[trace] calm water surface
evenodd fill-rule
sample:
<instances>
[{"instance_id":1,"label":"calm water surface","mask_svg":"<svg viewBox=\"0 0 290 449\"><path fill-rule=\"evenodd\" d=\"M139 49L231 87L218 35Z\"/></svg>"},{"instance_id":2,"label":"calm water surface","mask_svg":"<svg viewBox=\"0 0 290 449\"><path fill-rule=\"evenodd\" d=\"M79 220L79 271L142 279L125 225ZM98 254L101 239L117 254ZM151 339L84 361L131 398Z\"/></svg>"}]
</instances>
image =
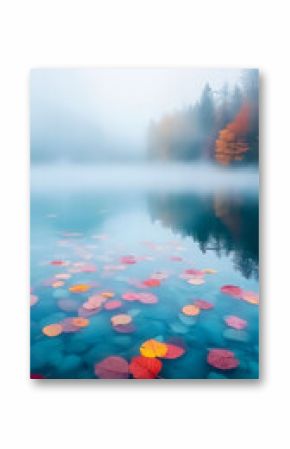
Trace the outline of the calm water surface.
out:
<instances>
[{"instance_id":1,"label":"calm water surface","mask_svg":"<svg viewBox=\"0 0 290 449\"><path fill-rule=\"evenodd\" d=\"M38 301L31 309L31 372L46 378L95 378L94 365L110 355L119 355L129 361L139 353L140 345L151 337L164 342L176 338L186 347L186 353L178 359L164 361L160 378L258 378L258 306L221 293L220 288L226 284L236 285L247 290L258 292L258 201L257 192L215 190L211 192L163 189L112 189L108 192L97 188L83 188L40 190L32 186L31 199L31 288ZM112 291L123 304L117 310L101 310L89 316L89 325L76 332L69 332L50 338L42 333L42 328L49 324L61 322L64 318L77 316L81 306L89 296L104 291ZM239 368L222 372L208 365L207 354L211 348L223 348L233 350L240 363ZM121 312L132 316L134 328L133 333L119 333L113 327L109 318ZM197 299L203 299L213 304L214 308L194 317L185 316L180 309ZM203 270L209 268L217 271L213 274L206 274L202 285L191 285L179 276L187 269ZM129 291L155 293L159 303L151 304L123 300L121 295ZM247 329L240 331L228 327L223 319L229 315L235 315L247 321ZM159 286L143 288L141 283L158 272L166 276ZM89 292L76 294L69 291L70 286L81 283L90 285ZM137 263L127 265L121 257L133 255ZM71 274L70 278L63 281L63 285L58 284L60 274ZM61 261L64 265L51 264L52 261Z\"/></svg>"}]
</instances>

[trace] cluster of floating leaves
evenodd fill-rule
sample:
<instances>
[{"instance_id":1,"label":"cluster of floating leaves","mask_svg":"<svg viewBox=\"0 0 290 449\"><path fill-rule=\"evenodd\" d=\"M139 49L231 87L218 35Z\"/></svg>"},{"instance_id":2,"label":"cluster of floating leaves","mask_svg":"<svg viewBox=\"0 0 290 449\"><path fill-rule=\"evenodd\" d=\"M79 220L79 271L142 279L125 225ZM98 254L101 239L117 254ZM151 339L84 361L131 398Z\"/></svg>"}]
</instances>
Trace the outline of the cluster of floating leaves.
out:
<instances>
[{"instance_id":1,"label":"cluster of floating leaves","mask_svg":"<svg viewBox=\"0 0 290 449\"><path fill-rule=\"evenodd\" d=\"M175 343L164 343L154 339L149 339L140 346L140 355L133 356L129 364L125 358L117 356L111 356L104 359L95 365L95 374L100 378L109 379L116 378L114 379L127 378L131 375L136 379L153 379L158 378L163 365L160 359L175 359L181 357L185 352L185 348Z\"/></svg>"},{"instance_id":2,"label":"cluster of floating leaves","mask_svg":"<svg viewBox=\"0 0 290 449\"><path fill-rule=\"evenodd\" d=\"M225 294L233 297L247 302L251 304L259 304L259 297L256 293L251 291L247 291L237 286L231 285L223 285L225 286L221 287L221 292Z\"/></svg>"},{"instance_id":3,"label":"cluster of floating leaves","mask_svg":"<svg viewBox=\"0 0 290 449\"><path fill-rule=\"evenodd\" d=\"M207 269L200 270L194 269L188 269L184 271L180 274L180 278L185 280L188 284L195 285L201 285L205 283L205 275L210 274L215 274L216 270L207 268Z\"/></svg>"},{"instance_id":4,"label":"cluster of floating leaves","mask_svg":"<svg viewBox=\"0 0 290 449\"><path fill-rule=\"evenodd\" d=\"M76 316L78 317L72 317L66 318L58 323L54 323L44 326L42 329L43 334L49 337L54 337L58 336L63 333L68 332L75 332L80 330L81 328L86 327L89 325L89 320L83 317Z\"/></svg>"},{"instance_id":5,"label":"cluster of floating leaves","mask_svg":"<svg viewBox=\"0 0 290 449\"><path fill-rule=\"evenodd\" d=\"M104 310L115 312L109 319L114 331L128 334L136 330L132 315L119 312L125 302L136 302L147 305L153 305L158 303L158 296L150 292L138 291L128 291L116 298L113 291L101 291L90 294L91 290L100 286L96 281L88 283L74 283L67 287L67 291L77 298L81 294L81 302L77 299L59 296L57 304L62 311L77 313L77 316L68 317L58 322L49 323L41 329L44 336L52 338L57 337L64 333L79 332L90 324L90 317ZM184 343L173 338L165 342L152 338L140 344L140 354L133 356L129 361L117 355L110 355L94 365L94 373L98 378L107 379L124 379L132 377L136 379L151 379L160 378L164 359L172 360L183 356L186 352L186 347ZM62 268L66 267L67 271L55 274L53 278L43 281L43 285L49 286L55 289L60 289L77 273L94 273L98 271L97 265L86 262L77 262L72 264L65 260L56 259L51 261L50 265ZM219 370L229 370L237 368L240 363L233 351L222 348L208 349L207 358L207 364ZM214 308L214 304L204 299L196 299L182 307L179 316L184 317L182 321L189 324L186 320L194 319L202 313L206 313ZM190 285L197 286L205 283L207 275L215 274L216 270L210 268L202 269L190 268L183 271L179 277ZM255 292L245 290L237 286L231 285L224 285L220 290L224 294L257 306L260 300ZM169 278L169 273L162 271L158 271L151 274L149 278L142 280L130 280L131 284L140 289L146 289L158 287ZM132 255L126 255L119 258L119 264L104 264L103 273L123 271L129 266L144 260L152 260L150 256L136 257ZM234 331L243 331L248 325L247 321L240 317L233 315L224 316L225 325ZM78 248L78 254L88 261L91 257L90 253ZM30 299L31 306L37 305L40 298L31 292ZM183 262L183 258L175 255L169 258L174 262ZM159 252L160 247L147 242L146 245ZM39 373L33 374L31 378L45 378ZM73 233L64 235L68 238L77 237ZM104 240L105 236L94 236L95 239ZM82 295L88 295L84 300ZM62 244L69 244L65 240ZM179 249L176 244L175 249Z\"/></svg>"}]
</instances>

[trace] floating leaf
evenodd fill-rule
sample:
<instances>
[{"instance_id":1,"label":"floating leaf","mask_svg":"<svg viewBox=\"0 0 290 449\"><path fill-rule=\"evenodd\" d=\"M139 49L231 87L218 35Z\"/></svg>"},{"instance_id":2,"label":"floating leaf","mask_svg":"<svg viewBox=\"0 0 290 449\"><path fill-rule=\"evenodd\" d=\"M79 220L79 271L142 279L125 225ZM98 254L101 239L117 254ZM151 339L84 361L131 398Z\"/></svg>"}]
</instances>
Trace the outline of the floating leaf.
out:
<instances>
[{"instance_id":1,"label":"floating leaf","mask_svg":"<svg viewBox=\"0 0 290 449\"><path fill-rule=\"evenodd\" d=\"M228 295L232 296L236 298L241 298L242 296L243 291L240 287L232 285L223 285L225 286L221 287L221 292Z\"/></svg>"},{"instance_id":2,"label":"floating leaf","mask_svg":"<svg viewBox=\"0 0 290 449\"><path fill-rule=\"evenodd\" d=\"M139 298L138 293L134 292L127 292L122 295L122 298L127 301L135 301L139 300Z\"/></svg>"},{"instance_id":3,"label":"floating leaf","mask_svg":"<svg viewBox=\"0 0 290 449\"><path fill-rule=\"evenodd\" d=\"M158 300L157 296L151 293L128 292L127 292L122 295L122 298L127 301L140 301L141 303L148 304L154 304L158 302Z\"/></svg>"},{"instance_id":4,"label":"floating leaf","mask_svg":"<svg viewBox=\"0 0 290 449\"><path fill-rule=\"evenodd\" d=\"M225 321L228 326L239 330L244 329L247 325L247 321L236 316L232 315L225 317Z\"/></svg>"},{"instance_id":5,"label":"floating leaf","mask_svg":"<svg viewBox=\"0 0 290 449\"><path fill-rule=\"evenodd\" d=\"M49 263L52 265L58 266L62 266L67 265L67 262L66 262L62 260L53 260Z\"/></svg>"},{"instance_id":6,"label":"floating leaf","mask_svg":"<svg viewBox=\"0 0 290 449\"><path fill-rule=\"evenodd\" d=\"M66 318L59 323L62 327L62 331L65 333L76 332L80 330L80 327L75 325L73 321L73 318L69 317L67 318Z\"/></svg>"},{"instance_id":7,"label":"floating leaf","mask_svg":"<svg viewBox=\"0 0 290 449\"><path fill-rule=\"evenodd\" d=\"M146 341L141 345L140 350L141 355L145 357L151 358L158 357L162 357L166 355L167 351L167 345L158 341L159 340L151 339Z\"/></svg>"},{"instance_id":8,"label":"floating leaf","mask_svg":"<svg viewBox=\"0 0 290 449\"><path fill-rule=\"evenodd\" d=\"M60 274L56 274L55 277L56 278L62 280L66 280L70 278L71 278L71 274L67 273L58 273Z\"/></svg>"},{"instance_id":9,"label":"floating leaf","mask_svg":"<svg viewBox=\"0 0 290 449\"><path fill-rule=\"evenodd\" d=\"M109 356L100 362L96 364L94 370L97 377L104 379L124 379L129 377L129 367L128 363L124 358L117 356Z\"/></svg>"},{"instance_id":10,"label":"floating leaf","mask_svg":"<svg viewBox=\"0 0 290 449\"><path fill-rule=\"evenodd\" d=\"M92 264L85 264L80 267L80 272L89 273L93 273L97 271L97 269L96 265Z\"/></svg>"},{"instance_id":11,"label":"floating leaf","mask_svg":"<svg viewBox=\"0 0 290 449\"><path fill-rule=\"evenodd\" d=\"M161 371L162 367L162 362L155 358L149 358L141 356L133 357L129 365L129 371L135 379L155 379Z\"/></svg>"},{"instance_id":12,"label":"floating leaf","mask_svg":"<svg viewBox=\"0 0 290 449\"><path fill-rule=\"evenodd\" d=\"M31 294L30 297L30 306L32 306L36 304L39 300L38 296Z\"/></svg>"},{"instance_id":13,"label":"floating leaf","mask_svg":"<svg viewBox=\"0 0 290 449\"><path fill-rule=\"evenodd\" d=\"M88 298L88 301L87 301L81 306L87 310L92 310L100 308L106 300L105 299L105 298L99 295L93 295Z\"/></svg>"},{"instance_id":14,"label":"floating leaf","mask_svg":"<svg viewBox=\"0 0 290 449\"><path fill-rule=\"evenodd\" d=\"M138 298L141 303L148 304L154 304L158 302L158 300L157 296L151 293L139 293L138 296Z\"/></svg>"},{"instance_id":15,"label":"floating leaf","mask_svg":"<svg viewBox=\"0 0 290 449\"><path fill-rule=\"evenodd\" d=\"M75 284L69 288L69 291L73 293L84 293L88 291L91 287L90 285L86 284Z\"/></svg>"},{"instance_id":16,"label":"floating leaf","mask_svg":"<svg viewBox=\"0 0 290 449\"><path fill-rule=\"evenodd\" d=\"M115 296L115 293L111 291L104 291L100 293L101 296L105 298L111 298Z\"/></svg>"},{"instance_id":17,"label":"floating leaf","mask_svg":"<svg viewBox=\"0 0 290 449\"><path fill-rule=\"evenodd\" d=\"M250 291L243 291L242 294L242 299L252 304L259 304L259 297L257 293Z\"/></svg>"},{"instance_id":18,"label":"floating leaf","mask_svg":"<svg viewBox=\"0 0 290 449\"><path fill-rule=\"evenodd\" d=\"M113 326L120 325L125 325L131 323L132 319L132 318L130 315L126 314L118 314L120 315L116 315L112 317L111 318L111 322Z\"/></svg>"},{"instance_id":19,"label":"floating leaf","mask_svg":"<svg viewBox=\"0 0 290 449\"><path fill-rule=\"evenodd\" d=\"M200 299L196 300L195 299L194 303L196 306L203 310L208 310L213 308L214 307L213 304L207 301Z\"/></svg>"},{"instance_id":20,"label":"floating leaf","mask_svg":"<svg viewBox=\"0 0 290 449\"><path fill-rule=\"evenodd\" d=\"M203 277L204 273L204 271L202 270L190 269L188 269L184 271L184 274L189 275L195 277Z\"/></svg>"},{"instance_id":21,"label":"floating leaf","mask_svg":"<svg viewBox=\"0 0 290 449\"><path fill-rule=\"evenodd\" d=\"M31 373L30 375L30 379L45 379L45 377L41 374L35 373Z\"/></svg>"},{"instance_id":22,"label":"floating leaf","mask_svg":"<svg viewBox=\"0 0 290 449\"><path fill-rule=\"evenodd\" d=\"M54 288L58 288L63 286L64 284L64 282L60 280L58 281L56 281L51 284L52 287Z\"/></svg>"},{"instance_id":23,"label":"floating leaf","mask_svg":"<svg viewBox=\"0 0 290 449\"><path fill-rule=\"evenodd\" d=\"M102 308L98 308L90 310L86 309L83 307L79 307L78 310L78 315L79 317L88 318L98 313L101 309Z\"/></svg>"},{"instance_id":24,"label":"floating leaf","mask_svg":"<svg viewBox=\"0 0 290 449\"><path fill-rule=\"evenodd\" d=\"M167 352L166 355L163 356L163 358L168 359L175 359L181 357L185 352L185 348L176 345L171 343L166 343L167 348Z\"/></svg>"},{"instance_id":25,"label":"floating leaf","mask_svg":"<svg viewBox=\"0 0 290 449\"><path fill-rule=\"evenodd\" d=\"M202 272L206 274L213 274L217 273L217 270L209 268L205 268L207 269L203 269Z\"/></svg>"},{"instance_id":26,"label":"floating leaf","mask_svg":"<svg viewBox=\"0 0 290 449\"><path fill-rule=\"evenodd\" d=\"M191 305L185 305L182 309L182 311L185 315L192 316L198 315L200 312L200 308L196 305L192 304L194 305L189 304Z\"/></svg>"},{"instance_id":27,"label":"floating leaf","mask_svg":"<svg viewBox=\"0 0 290 449\"><path fill-rule=\"evenodd\" d=\"M50 286L50 288L55 281L56 283L56 278L54 277L52 278L46 279L42 281L42 285L45 286Z\"/></svg>"},{"instance_id":28,"label":"floating leaf","mask_svg":"<svg viewBox=\"0 0 290 449\"><path fill-rule=\"evenodd\" d=\"M149 278L142 282L143 285L147 287L153 287L160 286L160 281L157 279L153 279Z\"/></svg>"},{"instance_id":29,"label":"floating leaf","mask_svg":"<svg viewBox=\"0 0 290 449\"><path fill-rule=\"evenodd\" d=\"M122 302L119 300L110 300L112 301L107 301L104 306L105 309L108 310L113 310L121 307L122 306Z\"/></svg>"},{"instance_id":30,"label":"floating leaf","mask_svg":"<svg viewBox=\"0 0 290 449\"><path fill-rule=\"evenodd\" d=\"M187 282L192 285L201 285L205 283L204 279L199 277L195 277L188 279Z\"/></svg>"},{"instance_id":31,"label":"floating leaf","mask_svg":"<svg viewBox=\"0 0 290 449\"><path fill-rule=\"evenodd\" d=\"M73 317L72 320L72 324L78 327L87 327L89 323L89 320L87 318L81 317Z\"/></svg>"},{"instance_id":32,"label":"floating leaf","mask_svg":"<svg viewBox=\"0 0 290 449\"><path fill-rule=\"evenodd\" d=\"M135 257L131 255L126 255L128 256L123 256L120 261L121 261L121 264L135 264L137 261Z\"/></svg>"},{"instance_id":33,"label":"floating leaf","mask_svg":"<svg viewBox=\"0 0 290 449\"><path fill-rule=\"evenodd\" d=\"M62 327L60 324L54 323L56 324L51 324L44 327L43 328L42 330L43 334L49 337L55 337L61 334L62 332Z\"/></svg>"},{"instance_id":34,"label":"floating leaf","mask_svg":"<svg viewBox=\"0 0 290 449\"><path fill-rule=\"evenodd\" d=\"M235 356L234 352L228 350L222 349L213 349L208 352L207 360L208 364L216 368L224 370L231 369L233 369L239 366L239 361Z\"/></svg>"},{"instance_id":35,"label":"floating leaf","mask_svg":"<svg viewBox=\"0 0 290 449\"><path fill-rule=\"evenodd\" d=\"M135 332L136 329L135 326L131 323L127 324L121 325L114 325L113 328L116 332L123 333L131 333Z\"/></svg>"}]
</instances>

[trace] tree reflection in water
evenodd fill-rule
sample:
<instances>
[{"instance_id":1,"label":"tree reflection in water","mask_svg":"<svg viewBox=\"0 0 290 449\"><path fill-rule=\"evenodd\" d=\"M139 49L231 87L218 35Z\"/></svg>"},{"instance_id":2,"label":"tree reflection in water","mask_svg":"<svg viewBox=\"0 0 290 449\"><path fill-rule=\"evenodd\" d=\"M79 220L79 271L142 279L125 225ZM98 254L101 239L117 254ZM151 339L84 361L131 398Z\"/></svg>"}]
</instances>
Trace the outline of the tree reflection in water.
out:
<instances>
[{"instance_id":1,"label":"tree reflection in water","mask_svg":"<svg viewBox=\"0 0 290 449\"><path fill-rule=\"evenodd\" d=\"M258 277L259 242L258 233L259 216L258 205L258 197L254 195L238 194L231 194L220 192L204 195L192 193L164 193L148 194L148 203L150 216L153 221L159 220L162 225L183 236L189 236L198 243L202 252L215 251L218 256L232 254L235 268L241 272L245 278Z\"/></svg>"}]
</instances>

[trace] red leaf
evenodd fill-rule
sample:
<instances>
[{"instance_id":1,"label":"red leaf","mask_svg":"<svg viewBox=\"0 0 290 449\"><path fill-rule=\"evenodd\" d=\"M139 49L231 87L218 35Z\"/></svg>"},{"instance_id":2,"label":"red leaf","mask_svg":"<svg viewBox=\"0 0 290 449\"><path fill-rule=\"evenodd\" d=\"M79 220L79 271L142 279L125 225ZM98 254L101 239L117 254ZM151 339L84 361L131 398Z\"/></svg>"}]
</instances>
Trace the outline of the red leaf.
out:
<instances>
[{"instance_id":1,"label":"red leaf","mask_svg":"<svg viewBox=\"0 0 290 449\"><path fill-rule=\"evenodd\" d=\"M143 280L143 285L147 287L153 287L160 286L160 281L156 279L152 279L150 278L148 279L144 281Z\"/></svg>"},{"instance_id":2,"label":"red leaf","mask_svg":"<svg viewBox=\"0 0 290 449\"><path fill-rule=\"evenodd\" d=\"M240 287L232 285L223 285L225 286L221 287L221 292L228 295L232 296L236 298L241 298L243 294L243 290Z\"/></svg>"},{"instance_id":3,"label":"red leaf","mask_svg":"<svg viewBox=\"0 0 290 449\"><path fill-rule=\"evenodd\" d=\"M31 373L30 375L30 379L45 379L45 377L43 375L35 373Z\"/></svg>"},{"instance_id":4,"label":"red leaf","mask_svg":"<svg viewBox=\"0 0 290 449\"><path fill-rule=\"evenodd\" d=\"M162 362L155 358L149 358L141 356L133 357L129 366L129 371L135 379L155 379L161 370L162 368Z\"/></svg>"},{"instance_id":5,"label":"red leaf","mask_svg":"<svg viewBox=\"0 0 290 449\"><path fill-rule=\"evenodd\" d=\"M97 364L95 366L95 373L99 378L106 379L124 379L129 377L128 366L128 362L124 358L117 356L111 356L106 358Z\"/></svg>"},{"instance_id":6,"label":"red leaf","mask_svg":"<svg viewBox=\"0 0 290 449\"><path fill-rule=\"evenodd\" d=\"M231 369L238 367L239 363L239 359L235 358L235 354L231 351L223 349L214 349L209 351L207 358L207 362L212 366L216 368L224 370Z\"/></svg>"},{"instance_id":7,"label":"red leaf","mask_svg":"<svg viewBox=\"0 0 290 449\"><path fill-rule=\"evenodd\" d=\"M138 296L138 298L141 303L148 304L154 304L158 302L158 300L157 296L151 293L139 293Z\"/></svg>"},{"instance_id":8,"label":"red leaf","mask_svg":"<svg viewBox=\"0 0 290 449\"><path fill-rule=\"evenodd\" d=\"M173 261L177 262L181 262L183 260L182 257L176 256L171 256L170 260L171 259Z\"/></svg>"},{"instance_id":9,"label":"red leaf","mask_svg":"<svg viewBox=\"0 0 290 449\"><path fill-rule=\"evenodd\" d=\"M232 315L225 317L225 321L228 326L233 328L236 329L240 330L244 329L247 325L247 321L236 316Z\"/></svg>"},{"instance_id":10,"label":"red leaf","mask_svg":"<svg viewBox=\"0 0 290 449\"><path fill-rule=\"evenodd\" d=\"M131 255L125 255L127 256L123 256L120 261L121 261L121 264L135 264L137 261L135 257Z\"/></svg>"},{"instance_id":11,"label":"red leaf","mask_svg":"<svg viewBox=\"0 0 290 449\"><path fill-rule=\"evenodd\" d=\"M128 292L122 295L122 298L127 301L140 301L141 303L148 304L153 304L158 302L158 299L154 294L150 293L129 292Z\"/></svg>"},{"instance_id":12,"label":"red leaf","mask_svg":"<svg viewBox=\"0 0 290 449\"><path fill-rule=\"evenodd\" d=\"M204 272L200 270L192 269L188 269L183 272L188 275L199 276L203 277L204 276Z\"/></svg>"},{"instance_id":13,"label":"red leaf","mask_svg":"<svg viewBox=\"0 0 290 449\"><path fill-rule=\"evenodd\" d=\"M204 310L208 310L213 308L214 307L213 304L207 301L200 299L195 301L194 300L194 304L200 308L200 309Z\"/></svg>"},{"instance_id":14,"label":"red leaf","mask_svg":"<svg viewBox=\"0 0 290 449\"><path fill-rule=\"evenodd\" d=\"M138 293L132 292L127 292L122 295L122 298L127 301L135 301L139 299L138 297Z\"/></svg>"},{"instance_id":15,"label":"red leaf","mask_svg":"<svg viewBox=\"0 0 290 449\"><path fill-rule=\"evenodd\" d=\"M185 350L183 347L175 345L176 344L166 343L167 348L167 352L165 356L161 357L167 359L173 359L181 357L185 352Z\"/></svg>"},{"instance_id":16,"label":"red leaf","mask_svg":"<svg viewBox=\"0 0 290 449\"><path fill-rule=\"evenodd\" d=\"M113 310L121 307L122 305L121 301L117 300L110 300L112 301L107 301L104 306L105 309L108 310Z\"/></svg>"}]
</instances>

